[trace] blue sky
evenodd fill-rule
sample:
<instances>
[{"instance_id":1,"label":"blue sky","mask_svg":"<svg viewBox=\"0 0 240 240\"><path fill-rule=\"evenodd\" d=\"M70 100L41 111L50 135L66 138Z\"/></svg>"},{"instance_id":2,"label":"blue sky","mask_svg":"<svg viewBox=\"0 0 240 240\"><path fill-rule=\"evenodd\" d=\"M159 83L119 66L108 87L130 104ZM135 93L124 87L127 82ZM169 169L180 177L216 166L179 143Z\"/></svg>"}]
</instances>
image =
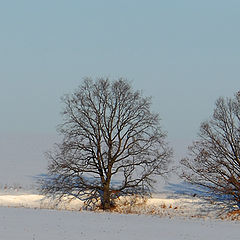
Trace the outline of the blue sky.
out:
<instances>
[{"instance_id":1,"label":"blue sky","mask_svg":"<svg viewBox=\"0 0 240 240\"><path fill-rule=\"evenodd\" d=\"M51 136L55 134L57 124L61 122L60 112L61 108L60 97L65 93L69 93L80 84L83 77L109 77L113 79L124 77L131 81L135 89L142 89L145 95L153 97L153 110L159 113L162 119L162 124L175 148L177 153L183 151L182 147L190 143L195 138L200 122L208 118L212 112L215 100L220 96L232 96L239 88L240 58L240 13L240 0L180 0L151 0L147 1L135 0L123 0L119 1L107 0L94 0L90 1L72 0L68 1L58 0L43 0L39 1L27 0L12 0L10 1L0 1L0 27L1 31L0 44L0 104L1 114L0 134L6 136L32 135ZM8 142L2 141L5 149Z\"/></svg>"}]
</instances>

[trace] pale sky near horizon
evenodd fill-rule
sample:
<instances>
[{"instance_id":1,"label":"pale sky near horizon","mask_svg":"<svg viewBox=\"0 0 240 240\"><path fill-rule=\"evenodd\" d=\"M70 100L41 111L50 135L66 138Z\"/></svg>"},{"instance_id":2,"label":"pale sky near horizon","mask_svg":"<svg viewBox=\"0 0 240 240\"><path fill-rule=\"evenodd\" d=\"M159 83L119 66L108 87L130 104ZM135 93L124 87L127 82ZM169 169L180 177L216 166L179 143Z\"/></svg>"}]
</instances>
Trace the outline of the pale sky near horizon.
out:
<instances>
[{"instance_id":1,"label":"pale sky near horizon","mask_svg":"<svg viewBox=\"0 0 240 240\"><path fill-rule=\"evenodd\" d=\"M211 115L215 100L220 96L232 97L239 89L240 57L240 0L180 0L151 0L147 1L139 0L123 0L119 1L107 0L94 0L90 1L74 0L67 1L59 0L22 0L0 1L0 107L1 111L0 126L0 161L6 163L6 168L10 169L9 161L13 166L20 166L22 160L29 162L35 157L35 161L41 161L40 152L49 148L56 133L56 125L61 122L60 112L61 108L60 97L65 93L71 92L80 84L83 77L108 77L112 79L123 77L131 81L134 88L138 90L142 90L145 95L153 97L153 110L161 115L163 129L168 132L168 141L173 145L177 156L184 152L182 148L189 144L196 136L200 123Z\"/></svg>"}]
</instances>

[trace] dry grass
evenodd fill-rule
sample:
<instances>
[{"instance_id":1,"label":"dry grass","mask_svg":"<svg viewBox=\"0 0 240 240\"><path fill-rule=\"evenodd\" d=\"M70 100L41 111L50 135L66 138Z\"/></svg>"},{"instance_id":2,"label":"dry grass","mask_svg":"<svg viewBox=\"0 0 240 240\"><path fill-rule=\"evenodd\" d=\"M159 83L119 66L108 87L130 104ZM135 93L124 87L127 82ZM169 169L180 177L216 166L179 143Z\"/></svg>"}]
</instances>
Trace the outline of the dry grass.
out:
<instances>
[{"instance_id":1,"label":"dry grass","mask_svg":"<svg viewBox=\"0 0 240 240\"><path fill-rule=\"evenodd\" d=\"M234 210L229 212L226 216L227 219L234 220L240 220L240 209L236 210Z\"/></svg>"},{"instance_id":2,"label":"dry grass","mask_svg":"<svg viewBox=\"0 0 240 240\"><path fill-rule=\"evenodd\" d=\"M142 214L151 215L166 216L171 217L172 213L178 211L179 207L174 207L170 204L171 205L167 205L164 203L159 206L148 204L148 198L144 198L137 196L131 196L127 197L122 197L117 200L115 206L108 211L112 212L124 214L138 214L138 215Z\"/></svg>"}]
</instances>

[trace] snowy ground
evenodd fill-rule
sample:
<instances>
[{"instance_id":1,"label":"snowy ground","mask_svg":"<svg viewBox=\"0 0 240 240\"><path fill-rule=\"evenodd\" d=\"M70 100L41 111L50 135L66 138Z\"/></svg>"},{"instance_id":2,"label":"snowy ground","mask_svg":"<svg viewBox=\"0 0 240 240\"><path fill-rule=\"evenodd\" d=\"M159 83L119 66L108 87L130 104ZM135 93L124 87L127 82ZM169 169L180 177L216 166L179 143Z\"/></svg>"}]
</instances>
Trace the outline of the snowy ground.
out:
<instances>
[{"instance_id":1,"label":"snowy ground","mask_svg":"<svg viewBox=\"0 0 240 240\"><path fill-rule=\"evenodd\" d=\"M23 189L18 187L4 188L0 189L0 240L24 240L28 239L33 240L43 240L47 239L56 240L71 240L80 239L87 240L94 239L98 240L105 239L140 239L187 240L196 240L200 239L209 240L239 240L240 232L239 221L216 220L219 211L217 206L192 195L181 193L181 187L178 185L173 187L175 191L166 191L159 194L155 194L152 198L142 202L135 202L135 205L125 204L126 199L120 199L121 207L117 208L118 213L105 213L99 210L98 212L86 212L81 209L83 203L77 199L69 203L68 199L60 204L56 205L54 201L47 199L30 189ZM134 214L125 214L127 213L136 213Z\"/></svg>"},{"instance_id":2,"label":"snowy ground","mask_svg":"<svg viewBox=\"0 0 240 240\"><path fill-rule=\"evenodd\" d=\"M124 214L129 213L152 215L157 215L163 217L207 218L215 219L220 217L218 215L224 213L224 209L215 203L211 203L201 198L195 196L195 192L187 185L177 184L168 185L168 187L160 193L155 193L152 198L141 200L135 197L129 198L120 197L117 201L117 208L113 211ZM31 189L25 189L18 186L7 186L2 185L0 189L0 206L9 207L16 207L33 208L62 210L81 211L84 209L83 202L77 199L71 201L67 198L60 202L46 198L38 193L38 192Z\"/></svg>"},{"instance_id":3,"label":"snowy ground","mask_svg":"<svg viewBox=\"0 0 240 240\"><path fill-rule=\"evenodd\" d=\"M198 219L182 219L176 218L172 219L168 218L160 218L159 216L131 215L108 213L100 213L69 211L64 211L17 208L8 208L0 207L0 239L5 240L44 240L48 239L55 240L77 240L81 239L86 240L100 240L104 239L118 240L122 239L139 240L151 239L174 240L239 240L240 231L239 224L235 222L217 221Z\"/></svg>"},{"instance_id":4,"label":"snowy ground","mask_svg":"<svg viewBox=\"0 0 240 240\"><path fill-rule=\"evenodd\" d=\"M166 216L171 217L193 217L212 218L216 218L217 212L216 206L205 201L199 198L193 198L186 195L182 195L169 193L164 193L155 195L151 198L143 201L135 198L120 198L118 201L118 207L114 211L121 213L130 213L152 215L157 215L162 217ZM77 199L69 201L68 197L63 202L54 201L51 199L47 199L43 196L38 194L33 194L29 192L0 192L0 206L11 207L17 207L41 209L55 209L62 210L81 211L84 203Z\"/></svg>"}]
</instances>

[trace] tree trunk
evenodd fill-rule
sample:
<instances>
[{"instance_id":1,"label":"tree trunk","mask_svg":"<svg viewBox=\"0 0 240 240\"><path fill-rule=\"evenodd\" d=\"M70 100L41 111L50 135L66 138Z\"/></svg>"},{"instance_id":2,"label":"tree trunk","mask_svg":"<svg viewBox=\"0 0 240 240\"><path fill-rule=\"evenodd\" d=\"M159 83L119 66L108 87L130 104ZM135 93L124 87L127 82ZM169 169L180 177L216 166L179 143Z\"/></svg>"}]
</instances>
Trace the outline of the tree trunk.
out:
<instances>
[{"instance_id":1,"label":"tree trunk","mask_svg":"<svg viewBox=\"0 0 240 240\"><path fill-rule=\"evenodd\" d=\"M111 204L110 193L109 184L107 184L104 186L103 197L102 202L102 206L103 210L106 210L111 208Z\"/></svg>"}]
</instances>

